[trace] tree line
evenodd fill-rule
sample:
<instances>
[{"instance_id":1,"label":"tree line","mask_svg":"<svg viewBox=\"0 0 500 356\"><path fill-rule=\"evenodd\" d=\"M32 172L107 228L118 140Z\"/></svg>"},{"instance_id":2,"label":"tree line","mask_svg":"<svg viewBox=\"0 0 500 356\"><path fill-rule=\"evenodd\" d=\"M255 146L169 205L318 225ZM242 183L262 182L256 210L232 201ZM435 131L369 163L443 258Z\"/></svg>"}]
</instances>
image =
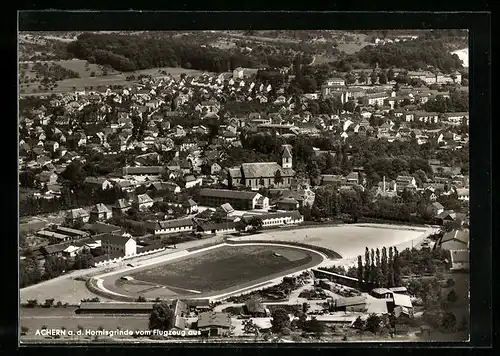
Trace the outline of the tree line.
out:
<instances>
[{"instance_id":1,"label":"tree line","mask_svg":"<svg viewBox=\"0 0 500 356\"><path fill-rule=\"evenodd\" d=\"M388 68L393 67L411 70L425 70L429 66L434 67L446 73L450 73L454 71L463 69L461 61L457 55L449 53L442 40L420 38L411 41L387 44L378 46L366 46L356 53L346 57L336 62L336 67L340 70L347 71L352 69L352 64L358 62L364 63L374 67L378 64L379 68ZM350 63L351 65L345 65Z\"/></svg>"},{"instance_id":2,"label":"tree line","mask_svg":"<svg viewBox=\"0 0 500 356\"><path fill-rule=\"evenodd\" d=\"M85 59L92 63L111 66L113 69L126 72L157 67L178 67L216 72L231 71L238 67L254 68L260 66L267 65L273 67L289 66L292 59L288 54L281 52L264 56L233 50L223 50L184 39L172 38L146 38L139 36L111 34L99 34L85 33L78 36L77 40L68 44L67 50L78 58Z\"/></svg>"}]
</instances>

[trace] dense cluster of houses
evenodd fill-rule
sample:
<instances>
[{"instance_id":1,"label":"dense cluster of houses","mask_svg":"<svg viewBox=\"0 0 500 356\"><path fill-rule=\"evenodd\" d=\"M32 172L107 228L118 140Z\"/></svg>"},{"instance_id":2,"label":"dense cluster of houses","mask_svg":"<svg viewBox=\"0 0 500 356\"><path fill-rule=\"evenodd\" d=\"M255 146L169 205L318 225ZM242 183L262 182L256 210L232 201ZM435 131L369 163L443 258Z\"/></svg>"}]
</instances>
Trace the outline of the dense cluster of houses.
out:
<instances>
[{"instance_id":1,"label":"dense cluster of houses","mask_svg":"<svg viewBox=\"0 0 500 356\"><path fill-rule=\"evenodd\" d=\"M459 135L444 128L439 130L414 129L411 125L414 121L452 125L468 122L468 113L449 113L441 115L416 110L417 106L443 93L424 88L401 87L396 93L390 85L365 86L361 85L347 86L344 78L330 78L318 93L305 93L297 102L282 89L258 81L240 67L231 72L218 75L203 74L198 77L182 76L178 80L168 75L153 79L144 77L139 85L117 89L106 87L53 95L47 104L21 116L20 125L23 129L19 144L19 166L21 171L33 171L37 189L33 197L51 199L62 195L61 174L74 161L86 162L89 152L98 152L111 157L125 151L135 153L135 159L117 172L99 177L85 177L84 185L95 190L117 189L127 194L110 206L100 203L88 208L73 209L67 212L63 228L39 230L38 235L49 242L48 252L73 255L82 249L99 247L104 255L134 255L144 248L118 227L115 231L104 231L97 240L89 229L69 231L76 223L90 225L108 222L114 217L125 216L130 208L147 213L158 200L154 192L168 192L174 196L186 189L201 187L198 199L172 204L183 208L186 216L174 219L164 214L144 223L147 232L154 235L189 232L209 234L237 231L238 221L248 222L257 210L261 216L264 227L300 223L303 219L297 211L300 207L314 203L314 192L309 188L296 186L292 146L283 145L281 165L275 162L247 162L235 167L221 167L222 147L241 147L239 132L244 127L257 132L275 132L280 135L317 134L328 130L344 139L352 135L365 135L390 141L417 139L418 145L435 139L441 148L458 149L469 142L466 134ZM469 199L467 177L456 174L446 182L438 181L416 183L414 177L399 176L395 181L382 181L373 191L378 196L398 196L405 190L412 190L426 195L432 203L439 194L456 193L463 202ZM343 103L353 99L359 109L359 118L345 110L335 115L313 115L309 110L309 100L338 96ZM203 122L208 119L225 120L212 143L196 141L197 134L208 134L208 125L186 127L170 124L174 119L181 118L190 110ZM266 115L258 112L241 115L221 114L224 103L230 101L256 101L273 105L278 111ZM338 185L339 189L366 188L361 166L346 176L322 175L317 183L321 185ZM141 140L133 139L134 117L140 118L146 125ZM94 110L95 121L75 124L75 116L90 109ZM438 218L449 219L453 212L445 211L433 203L428 208ZM378 116L385 122L378 126L370 124ZM228 189L211 188L215 183L224 183ZM269 197L256 192L261 188L269 189ZM199 207L209 208L199 217L195 217ZM210 214L222 216L223 220L213 221ZM90 243L66 245L91 238ZM335 154L314 148L316 154ZM234 211L248 211L247 215L235 215ZM143 194L135 193L138 187L146 188ZM447 81L436 74L436 83ZM62 115L48 114L57 108ZM301 106L300 114L294 114L297 105ZM274 89L278 96L270 102ZM165 153L172 158L165 162Z\"/></svg>"}]
</instances>

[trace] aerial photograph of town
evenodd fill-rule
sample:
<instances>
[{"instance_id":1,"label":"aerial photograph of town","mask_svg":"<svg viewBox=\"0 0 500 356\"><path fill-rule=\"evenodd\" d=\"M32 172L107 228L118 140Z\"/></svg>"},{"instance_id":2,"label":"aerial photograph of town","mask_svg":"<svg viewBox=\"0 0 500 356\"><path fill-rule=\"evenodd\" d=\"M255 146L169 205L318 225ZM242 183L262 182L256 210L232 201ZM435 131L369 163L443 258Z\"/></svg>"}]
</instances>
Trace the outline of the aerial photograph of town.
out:
<instances>
[{"instance_id":1,"label":"aerial photograph of town","mask_svg":"<svg viewBox=\"0 0 500 356\"><path fill-rule=\"evenodd\" d=\"M467 30L387 30L55 31L18 31L19 331L20 344L235 343L316 343L469 341L469 43Z\"/></svg>"}]
</instances>

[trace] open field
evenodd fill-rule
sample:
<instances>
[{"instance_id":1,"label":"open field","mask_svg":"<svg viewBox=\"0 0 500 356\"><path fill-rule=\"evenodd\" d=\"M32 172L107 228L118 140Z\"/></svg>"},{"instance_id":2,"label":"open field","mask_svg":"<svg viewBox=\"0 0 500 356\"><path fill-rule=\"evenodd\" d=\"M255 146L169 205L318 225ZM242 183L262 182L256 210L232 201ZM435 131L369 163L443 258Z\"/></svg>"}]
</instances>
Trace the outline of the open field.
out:
<instances>
[{"instance_id":1,"label":"open field","mask_svg":"<svg viewBox=\"0 0 500 356\"><path fill-rule=\"evenodd\" d=\"M304 243L332 249L337 252L342 256L342 260L336 261L336 265L346 262L352 263L360 254L364 254L365 248L378 248L394 246L401 250L416 244L429 233L431 229L403 227L369 224L355 224L351 225L343 225L332 227L313 227L308 229L286 230L274 230L253 235L232 238L232 240L239 241L264 240L273 241L290 241Z\"/></svg>"},{"instance_id":2,"label":"open field","mask_svg":"<svg viewBox=\"0 0 500 356\"><path fill-rule=\"evenodd\" d=\"M163 263L117 274L112 274L103 278L103 284L106 289L116 293L133 296L142 295L147 298L166 297L177 297L181 295L192 297L205 297L232 292L234 290L244 289L293 272L317 265L322 262L322 257L314 252L293 247L261 245L251 246L234 246L225 245ZM131 276L135 280L128 282L119 279L124 276ZM274 253L281 255L277 257Z\"/></svg>"},{"instance_id":3,"label":"open field","mask_svg":"<svg viewBox=\"0 0 500 356\"><path fill-rule=\"evenodd\" d=\"M205 72L204 71L192 69L187 69L179 67L164 67L160 68L154 68L135 71L126 75L150 75L154 77L165 75L160 72L164 71L175 78L180 77L181 74L185 74L189 76L198 76Z\"/></svg>"},{"instance_id":4,"label":"open field","mask_svg":"<svg viewBox=\"0 0 500 356\"><path fill-rule=\"evenodd\" d=\"M74 88L79 90L92 87L95 88L102 86L122 85L124 86L138 83L137 80L126 80L126 77L132 75L150 75L154 77L165 76L159 71L164 71L176 78L184 73L190 76L200 76L203 72L198 70L179 68L168 67L162 68L154 68L127 73L113 72L116 73L105 76L102 75L102 70L96 71L96 77L89 77L92 70L86 73L84 66L84 61L77 60L71 61L58 61L54 63L65 62L64 66L68 68L70 64L76 69L70 68L80 72L83 66L83 75L80 73L80 78L65 79L57 82L58 86L51 91L41 90L38 88L39 82L30 83L30 88L22 84L19 89L23 89L25 93L20 93L21 96L48 95L55 93L73 92ZM34 77L34 74L27 73L28 78ZM71 62L77 62L74 64Z\"/></svg>"}]
</instances>

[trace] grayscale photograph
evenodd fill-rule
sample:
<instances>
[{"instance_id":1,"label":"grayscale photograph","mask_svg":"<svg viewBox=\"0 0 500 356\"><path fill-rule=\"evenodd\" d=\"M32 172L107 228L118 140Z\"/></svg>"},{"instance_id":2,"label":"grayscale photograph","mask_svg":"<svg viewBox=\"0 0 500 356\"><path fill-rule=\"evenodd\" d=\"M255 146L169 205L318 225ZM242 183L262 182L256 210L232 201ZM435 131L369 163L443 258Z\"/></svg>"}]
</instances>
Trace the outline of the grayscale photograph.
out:
<instances>
[{"instance_id":1,"label":"grayscale photograph","mask_svg":"<svg viewBox=\"0 0 500 356\"><path fill-rule=\"evenodd\" d=\"M467 30L274 30L78 31L18 31L18 64L19 334L21 344L246 343L315 343L469 341L469 43Z\"/></svg>"}]
</instances>

